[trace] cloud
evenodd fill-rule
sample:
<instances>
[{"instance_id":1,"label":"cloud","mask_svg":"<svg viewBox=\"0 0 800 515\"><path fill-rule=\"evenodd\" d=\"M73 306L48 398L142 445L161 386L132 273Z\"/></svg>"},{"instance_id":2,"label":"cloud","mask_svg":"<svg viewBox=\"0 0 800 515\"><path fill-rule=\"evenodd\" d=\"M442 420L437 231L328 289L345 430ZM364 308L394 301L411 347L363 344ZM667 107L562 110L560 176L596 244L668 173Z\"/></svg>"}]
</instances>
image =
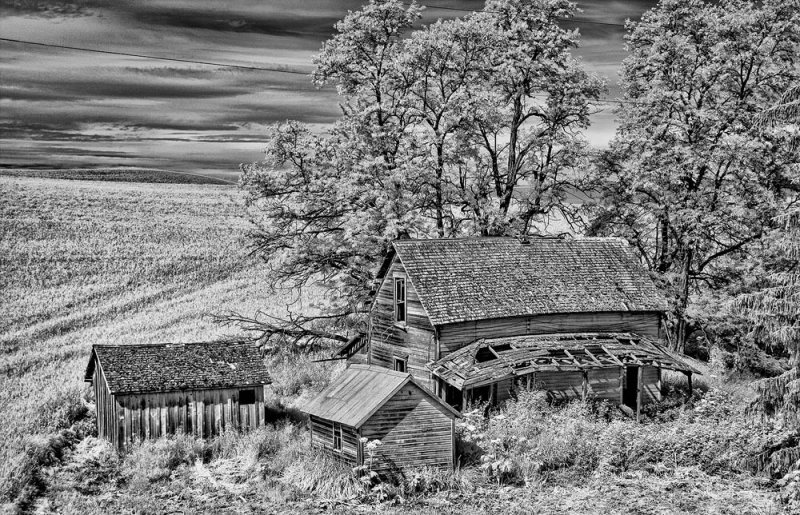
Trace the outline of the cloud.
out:
<instances>
[{"instance_id":1,"label":"cloud","mask_svg":"<svg viewBox=\"0 0 800 515\"><path fill-rule=\"evenodd\" d=\"M65 163L80 166L120 163L180 169L194 168L234 170L237 162L259 159L265 125L293 118L322 128L337 119L339 101L333 88L316 89L308 75L206 66L0 42L0 164ZM312 71L312 59L347 10L358 9L363 0L240 0L223 3L216 0L74 0L0 0L0 32L4 37L121 52L273 68L280 67ZM624 55L622 27L575 22L583 37L579 54L588 69L609 78L611 97L617 96L617 70ZM582 2L580 19L605 23L621 23L627 18L637 18L654 1L603 1ZM613 115L608 110L598 115L586 137L601 147L614 131ZM436 5L480 10L483 1L436 0ZM460 12L431 8L424 11L423 22L457 16Z\"/></svg>"}]
</instances>

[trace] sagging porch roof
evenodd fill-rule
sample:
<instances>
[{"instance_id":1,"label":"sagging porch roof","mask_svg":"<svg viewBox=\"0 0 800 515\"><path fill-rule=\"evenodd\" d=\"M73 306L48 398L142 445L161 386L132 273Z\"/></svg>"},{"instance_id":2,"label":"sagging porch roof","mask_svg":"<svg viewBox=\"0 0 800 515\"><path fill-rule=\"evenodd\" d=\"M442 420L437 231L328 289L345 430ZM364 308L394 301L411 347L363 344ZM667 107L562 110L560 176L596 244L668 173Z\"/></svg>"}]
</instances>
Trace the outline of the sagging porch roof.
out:
<instances>
[{"instance_id":1,"label":"sagging porch roof","mask_svg":"<svg viewBox=\"0 0 800 515\"><path fill-rule=\"evenodd\" d=\"M438 360L427 364L433 374L457 389L472 388L539 371L578 371L626 366L652 366L689 373L701 373L689 364L683 356L664 347L654 339L630 333L575 333L571 334L532 335L486 339L481 339Z\"/></svg>"}]
</instances>

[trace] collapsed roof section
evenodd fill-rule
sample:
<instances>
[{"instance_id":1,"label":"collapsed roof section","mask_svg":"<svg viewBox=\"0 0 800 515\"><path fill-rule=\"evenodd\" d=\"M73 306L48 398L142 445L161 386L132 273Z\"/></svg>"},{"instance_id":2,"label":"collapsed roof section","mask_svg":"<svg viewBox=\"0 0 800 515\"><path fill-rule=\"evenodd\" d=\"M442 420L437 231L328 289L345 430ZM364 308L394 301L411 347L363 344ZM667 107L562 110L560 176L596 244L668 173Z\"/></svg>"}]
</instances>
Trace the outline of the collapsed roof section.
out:
<instances>
[{"instance_id":1,"label":"collapsed roof section","mask_svg":"<svg viewBox=\"0 0 800 515\"><path fill-rule=\"evenodd\" d=\"M522 376L539 371L577 371L628 366L652 366L689 373L701 373L689 364L684 356L666 349L655 340L630 333L581 333L571 334L532 335L486 339L481 339L428 365L433 374L452 386L459 389L478 387L509 378Z\"/></svg>"}]
</instances>

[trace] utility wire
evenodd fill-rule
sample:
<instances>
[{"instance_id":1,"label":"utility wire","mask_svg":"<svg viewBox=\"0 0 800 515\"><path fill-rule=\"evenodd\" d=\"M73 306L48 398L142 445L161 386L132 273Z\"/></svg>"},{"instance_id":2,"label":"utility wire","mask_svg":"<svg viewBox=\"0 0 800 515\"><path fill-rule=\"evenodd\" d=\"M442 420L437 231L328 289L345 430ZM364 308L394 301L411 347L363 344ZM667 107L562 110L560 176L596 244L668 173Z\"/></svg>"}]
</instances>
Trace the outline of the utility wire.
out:
<instances>
[{"instance_id":1,"label":"utility wire","mask_svg":"<svg viewBox=\"0 0 800 515\"><path fill-rule=\"evenodd\" d=\"M253 70L276 72L310 76L312 72L307 72L285 68L220 63L179 58L154 56L150 55L132 53L97 49L31 41L0 37L0 41L45 47L112 55L164 61L206 65L220 67Z\"/></svg>"},{"instance_id":2,"label":"utility wire","mask_svg":"<svg viewBox=\"0 0 800 515\"><path fill-rule=\"evenodd\" d=\"M311 76L310 72L274 67L265 67L220 63L187 59L155 56L124 52L104 50L89 48L22 40L0 37L0 41L45 47L64 49L76 51L105 54L163 61L197 64L221 67L252 70L286 73L307 76ZM592 100L591 103L601 103L615 105L622 103L629 104L639 104L639 102L624 100L602 99Z\"/></svg>"},{"instance_id":3,"label":"utility wire","mask_svg":"<svg viewBox=\"0 0 800 515\"><path fill-rule=\"evenodd\" d=\"M54 44L0 37L0 41L37 46L103 54L173 62L187 63L229 68L275 72L309 76L309 72L273 66L242 65L169 57L164 57L117 51L104 50L92 48ZM562 21L586 24L621 27L625 28L624 24L586 20L574 18L558 18ZM477 11L463 8L429 4L418 4L426 8L468 13ZM500 11L489 10L484 12L500 13ZM413 4L406 2L401 2L405 5L410 6Z\"/></svg>"}]
</instances>

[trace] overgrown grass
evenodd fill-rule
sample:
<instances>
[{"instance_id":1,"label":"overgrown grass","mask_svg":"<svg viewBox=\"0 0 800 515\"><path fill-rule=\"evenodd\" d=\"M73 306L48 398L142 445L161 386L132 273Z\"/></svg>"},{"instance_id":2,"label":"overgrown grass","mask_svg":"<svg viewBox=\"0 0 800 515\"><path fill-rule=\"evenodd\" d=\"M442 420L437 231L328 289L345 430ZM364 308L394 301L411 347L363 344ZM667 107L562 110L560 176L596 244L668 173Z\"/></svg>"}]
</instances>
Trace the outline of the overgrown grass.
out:
<instances>
[{"instance_id":1,"label":"overgrown grass","mask_svg":"<svg viewBox=\"0 0 800 515\"><path fill-rule=\"evenodd\" d=\"M47 508L67 513L154 513L169 508L189 512L249 512L409 508L412 512L449 513L496 512L636 512L745 513L778 512L798 505L780 505L773 485L750 474L759 467L758 451L786 432L743 416L746 388L707 377L695 382L693 397L685 404L687 385L681 377L666 380L668 399L646 410L643 425L617 415L614 407L579 404L552 408L534 393L524 394L488 419L474 415L459 424L460 467L457 471L411 470L399 484L366 484L349 468L310 448L305 422L296 405L323 388L344 367L341 362L317 361L327 355L278 355L267 358L274 382L268 405L269 425L247 433L228 433L208 442L181 436L144 443L122 456L91 435L93 420L82 379L90 344L212 340L232 330L214 324L205 314L233 310L251 314L259 309L278 310L283 302L264 283L265 269L246 255L244 229L233 187L90 182L0 177L0 286L4 294L0 315L0 406L4 427L0 435L0 500L22 509ZM781 486L788 503L793 499L787 492L800 482L800 476Z\"/></svg>"},{"instance_id":2,"label":"overgrown grass","mask_svg":"<svg viewBox=\"0 0 800 515\"><path fill-rule=\"evenodd\" d=\"M91 344L210 340L228 336L231 329L218 326L206 315L231 310L252 314L257 310L279 308L281 300L263 283L263 266L246 256L245 221L241 219L236 188L216 186L92 182L0 177L0 289L3 293L0 314L0 413L5 424L0 435L0 484L24 483L26 474L18 474L20 462L38 435L51 435L72 425L82 414L86 386L82 380ZM15 486L0 489L0 501L9 503L20 489Z\"/></svg>"},{"instance_id":3,"label":"overgrown grass","mask_svg":"<svg viewBox=\"0 0 800 515\"><path fill-rule=\"evenodd\" d=\"M478 463L488 479L504 484L528 484L532 482L574 480L596 473L621 474L633 471L664 473L684 467L695 467L708 474L744 474L758 472L757 458L766 448L792 434L793 428L781 427L769 422L760 422L747 415L741 398L728 391L713 388L699 398L693 409L686 407L678 408L673 416L642 424L616 414L616 408L608 405L577 402L555 407L547 403L545 392L523 391L496 413L484 420L481 409L469 412L458 428L463 449L470 443L478 452L461 456L466 463Z\"/></svg>"}]
</instances>

